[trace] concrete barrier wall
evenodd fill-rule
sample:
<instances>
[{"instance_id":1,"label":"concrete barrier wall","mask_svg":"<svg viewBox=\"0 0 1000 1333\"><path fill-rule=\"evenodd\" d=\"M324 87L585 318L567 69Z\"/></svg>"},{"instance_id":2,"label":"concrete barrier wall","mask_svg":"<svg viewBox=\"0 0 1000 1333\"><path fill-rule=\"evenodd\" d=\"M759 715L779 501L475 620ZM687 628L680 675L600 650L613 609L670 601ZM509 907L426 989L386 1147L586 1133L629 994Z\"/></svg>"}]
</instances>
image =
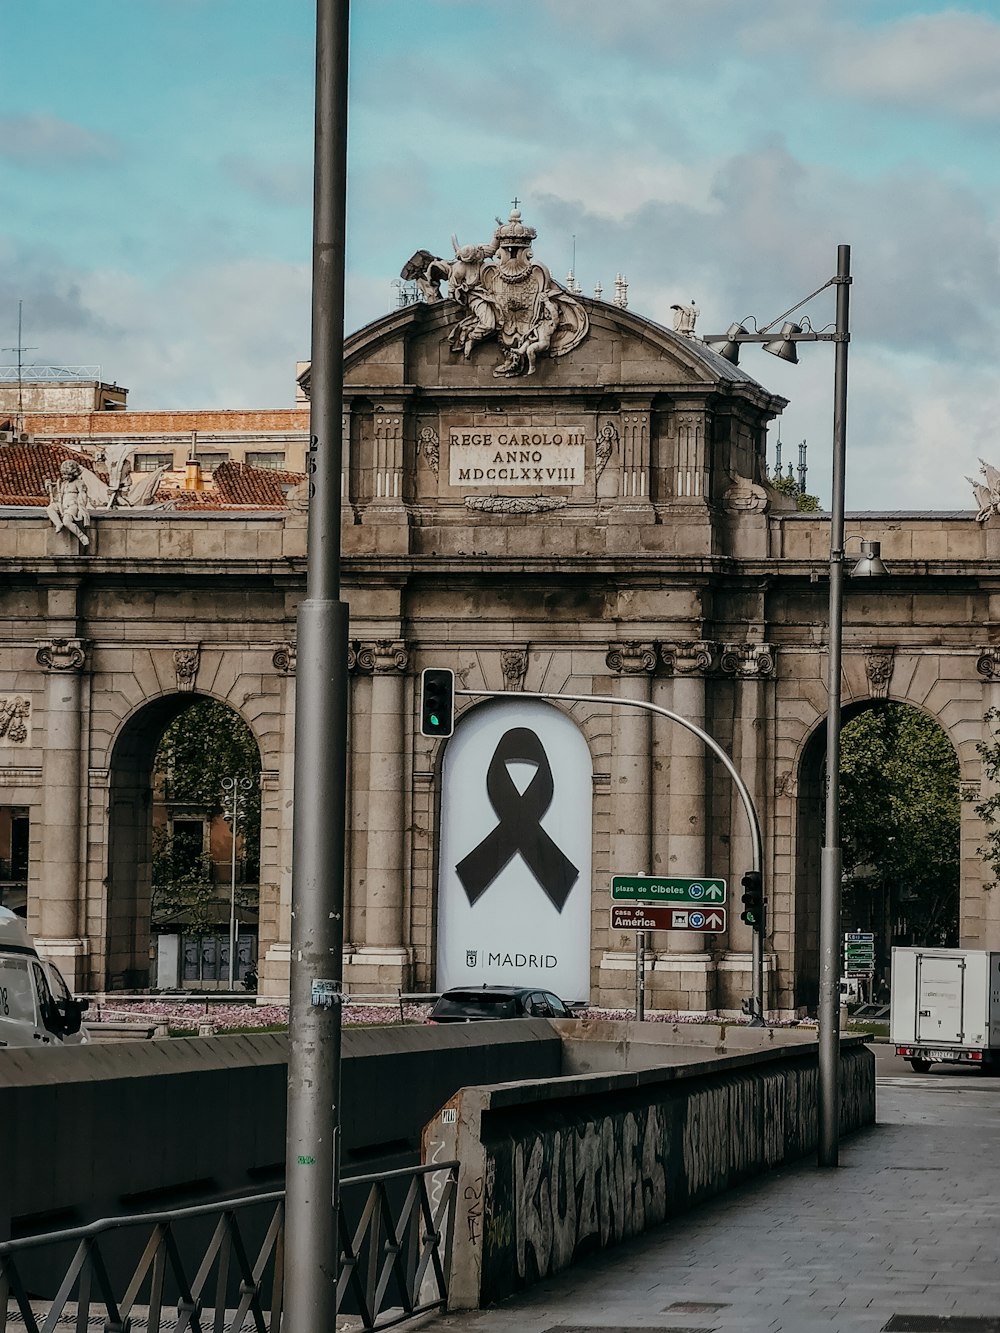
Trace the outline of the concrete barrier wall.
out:
<instances>
[{"instance_id":1,"label":"concrete barrier wall","mask_svg":"<svg viewBox=\"0 0 1000 1333\"><path fill-rule=\"evenodd\" d=\"M44 1049L0 1050L0 1124L4 1132L0 1173L0 1239L71 1226L105 1216L199 1203L227 1194L279 1188L283 1179L288 1046L284 1034L256 1034ZM344 1175L363 1174L419 1161L421 1127L462 1084L559 1075L563 1045L548 1020L534 1019L513 1023L344 1029L342 1157Z\"/></svg>"},{"instance_id":2,"label":"concrete barrier wall","mask_svg":"<svg viewBox=\"0 0 1000 1333\"><path fill-rule=\"evenodd\" d=\"M457 1158L461 1162L449 1309L483 1307L684 1211L700 1201L816 1148L818 1057L816 1042L798 1040L773 1048L717 1058L702 1047L700 1062L614 1074L602 1073L549 1082L462 1089L424 1130L424 1161ZM841 1071L841 1131L846 1134L875 1121L874 1057L859 1038L844 1041Z\"/></svg>"}]
</instances>

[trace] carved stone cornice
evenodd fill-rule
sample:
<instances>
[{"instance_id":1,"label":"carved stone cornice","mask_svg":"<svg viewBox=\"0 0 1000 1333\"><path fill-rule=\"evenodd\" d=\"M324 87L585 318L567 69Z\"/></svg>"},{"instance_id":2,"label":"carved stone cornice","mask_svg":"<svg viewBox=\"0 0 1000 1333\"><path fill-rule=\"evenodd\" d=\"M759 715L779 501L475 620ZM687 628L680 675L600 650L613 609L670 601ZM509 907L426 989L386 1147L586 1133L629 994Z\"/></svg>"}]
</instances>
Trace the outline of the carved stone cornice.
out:
<instances>
[{"instance_id":1,"label":"carved stone cornice","mask_svg":"<svg viewBox=\"0 0 1000 1333\"><path fill-rule=\"evenodd\" d=\"M356 649L357 670L377 675L405 672L409 663L409 652L404 642L396 640L378 640L371 642L357 644Z\"/></svg>"},{"instance_id":2,"label":"carved stone cornice","mask_svg":"<svg viewBox=\"0 0 1000 1333\"><path fill-rule=\"evenodd\" d=\"M982 650L976 664L977 672L986 679L1000 679L1000 647L989 647Z\"/></svg>"},{"instance_id":3,"label":"carved stone cornice","mask_svg":"<svg viewBox=\"0 0 1000 1333\"><path fill-rule=\"evenodd\" d=\"M743 643L724 646L720 661L720 667L723 673L747 679L768 677L774 674L775 666L775 654L771 645L763 643Z\"/></svg>"},{"instance_id":4,"label":"carved stone cornice","mask_svg":"<svg viewBox=\"0 0 1000 1333\"><path fill-rule=\"evenodd\" d=\"M294 675L296 670L296 662L297 646L295 641L289 641L277 647L272 656L272 663L277 670L286 675Z\"/></svg>"},{"instance_id":5,"label":"carved stone cornice","mask_svg":"<svg viewBox=\"0 0 1000 1333\"><path fill-rule=\"evenodd\" d=\"M173 650L173 661L176 683L176 688L180 691L193 691L200 664L200 645L196 644Z\"/></svg>"},{"instance_id":6,"label":"carved stone cornice","mask_svg":"<svg viewBox=\"0 0 1000 1333\"><path fill-rule=\"evenodd\" d=\"M894 664L894 647L886 647L864 646L865 668L870 692L873 698L883 699L887 697Z\"/></svg>"},{"instance_id":7,"label":"carved stone cornice","mask_svg":"<svg viewBox=\"0 0 1000 1333\"><path fill-rule=\"evenodd\" d=\"M610 645L606 658L606 664L610 670L626 675L651 673L656 669L657 659L655 645L647 642L628 641Z\"/></svg>"},{"instance_id":8,"label":"carved stone cornice","mask_svg":"<svg viewBox=\"0 0 1000 1333\"><path fill-rule=\"evenodd\" d=\"M528 654L526 649L507 649L501 651L501 664L504 680L504 689L510 691L519 691L523 688L528 662Z\"/></svg>"},{"instance_id":9,"label":"carved stone cornice","mask_svg":"<svg viewBox=\"0 0 1000 1333\"><path fill-rule=\"evenodd\" d=\"M711 669L717 646L709 641L695 640L660 645L660 658L668 673L674 675L688 675L705 674Z\"/></svg>"},{"instance_id":10,"label":"carved stone cornice","mask_svg":"<svg viewBox=\"0 0 1000 1333\"><path fill-rule=\"evenodd\" d=\"M80 639L55 638L47 643L40 644L36 652L36 661L48 670L61 672L82 670L86 660L86 643Z\"/></svg>"},{"instance_id":11,"label":"carved stone cornice","mask_svg":"<svg viewBox=\"0 0 1000 1333\"><path fill-rule=\"evenodd\" d=\"M471 510L496 513L527 514L546 512L567 506L567 497L542 495L523 496L497 495L499 496L464 496L465 507Z\"/></svg>"}]
</instances>

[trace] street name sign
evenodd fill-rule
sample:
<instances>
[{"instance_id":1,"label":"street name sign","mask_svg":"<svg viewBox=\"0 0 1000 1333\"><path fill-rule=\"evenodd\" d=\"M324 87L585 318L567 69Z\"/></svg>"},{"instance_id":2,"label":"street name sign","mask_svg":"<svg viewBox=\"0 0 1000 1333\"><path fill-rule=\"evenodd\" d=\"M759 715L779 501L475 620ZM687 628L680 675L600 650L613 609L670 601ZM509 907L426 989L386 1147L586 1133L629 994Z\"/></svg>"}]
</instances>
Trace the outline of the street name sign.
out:
<instances>
[{"instance_id":1,"label":"street name sign","mask_svg":"<svg viewBox=\"0 0 1000 1333\"><path fill-rule=\"evenodd\" d=\"M644 875L613 875L611 883L612 899L617 902L634 902L663 905L688 904L704 907L723 904L727 897L726 880L716 877L687 878L675 877L660 877Z\"/></svg>"},{"instance_id":2,"label":"street name sign","mask_svg":"<svg viewBox=\"0 0 1000 1333\"><path fill-rule=\"evenodd\" d=\"M658 929L719 933L725 931L727 915L725 908L711 907L675 907L640 904L616 904L611 907L611 929L616 930L633 930L640 931Z\"/></svg>"}]
</instances>

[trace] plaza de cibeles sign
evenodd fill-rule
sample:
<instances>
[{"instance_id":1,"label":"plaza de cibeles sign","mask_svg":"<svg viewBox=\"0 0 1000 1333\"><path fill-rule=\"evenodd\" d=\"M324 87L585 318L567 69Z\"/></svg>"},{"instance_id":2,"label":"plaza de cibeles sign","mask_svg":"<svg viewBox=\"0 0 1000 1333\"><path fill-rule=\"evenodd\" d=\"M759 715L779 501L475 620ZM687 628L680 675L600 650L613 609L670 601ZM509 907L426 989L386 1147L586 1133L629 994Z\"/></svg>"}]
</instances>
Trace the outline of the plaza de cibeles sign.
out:
<instances>
[{"instance_id":1,"label":"plaza de cibeles sign","mask_svg":"<svg viewBox=\"0 0 1000 1333\"><path fill-rule=\"evenodd\" d=\"M449 430L450 483L454 486L491 487L496 485L529 487L583 485L585 478L585 438L582 426L551 428L520 427L482 429L457 425Z\"/></svg>"}]
</instances>

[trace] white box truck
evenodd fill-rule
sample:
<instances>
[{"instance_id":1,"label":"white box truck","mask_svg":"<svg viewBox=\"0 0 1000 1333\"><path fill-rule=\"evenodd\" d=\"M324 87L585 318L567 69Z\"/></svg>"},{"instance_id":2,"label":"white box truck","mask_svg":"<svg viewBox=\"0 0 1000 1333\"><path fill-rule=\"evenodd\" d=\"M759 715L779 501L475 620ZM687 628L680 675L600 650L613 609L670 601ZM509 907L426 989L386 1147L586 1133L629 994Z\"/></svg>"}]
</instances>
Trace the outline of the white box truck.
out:
<instances>
[{"instance_id":1,"label":"white box truck","mask_svg":"<svg viewBox=\"0 0 1000 1333\"><path fill-rule=\"evenodd\" d=\"M895 1044L897 1054L908 1059L916 1072L926 1072L934 1062L962 1062L980 1066L988 1072L1000 1072L1000 952L939 948L897 947L892 949L891 978L890 1042Z\"/></svg>"}]
</instances>

